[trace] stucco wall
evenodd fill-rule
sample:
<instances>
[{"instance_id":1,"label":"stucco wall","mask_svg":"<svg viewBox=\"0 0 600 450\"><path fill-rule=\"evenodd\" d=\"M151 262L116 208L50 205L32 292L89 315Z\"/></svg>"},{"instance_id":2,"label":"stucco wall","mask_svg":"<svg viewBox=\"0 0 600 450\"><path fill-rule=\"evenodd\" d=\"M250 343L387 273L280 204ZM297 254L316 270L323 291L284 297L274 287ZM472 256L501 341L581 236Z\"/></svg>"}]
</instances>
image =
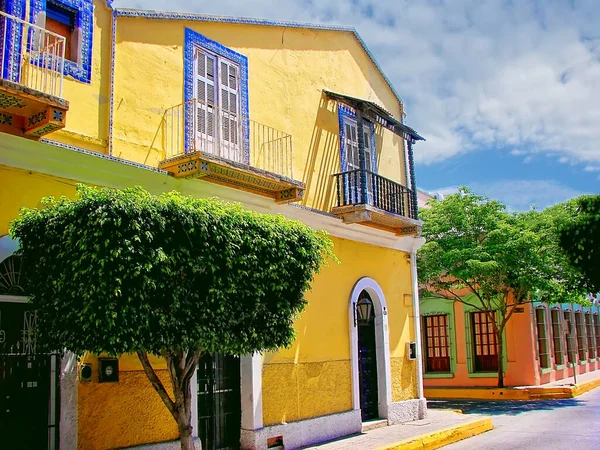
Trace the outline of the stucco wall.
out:
<instances>
[{"instance_id":1,"label":"stucco wall","mask_svg":"<svg viewBox=\"0 0 600 450\"><path fill-rule=\"evenodd\" d=\"M164 109L183 103L184 31L187 27L247 57L249 86L249 115L253 120L292 135L294 151L294 178L306 182L305 204L329 211L333 198L333 174L340 171L339 150L339 131L337 110L333 102L328 102L322 94L324 88L375 101L399 117L399 104L389 87L351 33L228 23L154 20L119 16L117 23L117 45L115 73L114 155L155 166L163 157L160 151L149 151L157 134ZM405 184L402 139L378 128L376 140L380 174Z\"/></svg>"},{"instance_id":2,"label":"stucco wall","mask_svg":"<svg viewBox=\"0 0 600 450\"><path fill-rule=\"evenodd\" d=\"M78 448L82 450L100 450L132 446L139 444L172 440L178 438L178 431L174 420L142 371L124 371L121 368L118 383L78 383ZM166 387L170 386L167 370L158 370L157 374Z\"/></svg>"},{"instance_id":3,"label":"stucco wall","mask_svg":"<svg viewBox=\"0 0 600 450\"><path fill-rule=\"evenodd\" d=\"M405 358L406 344L414 335L412 324L412 311L409 300L411 295L410 266L405 253L333 237L335 253L340 260L340 264L330 263L315 279L310 290L306 295L309 305L296 322L297 338L292 347L265 356L263 372L263 412L264 424L268 425L350 410L352 406L352 389L350 355L349 305L352 288L359 279L366 276L374 279L381 286L388 308L389 334L393 401L414 398L416 394L416 365Z\"/></svg>"},{"instance_id":4,"label":"stucco wall","mask_svg":"<svg viewBox=\"0 0 600 450\"><path fill-rule=\"evenodd\" d=\"M49 134L47 138L84 148L101 153L107 153L110 94L111 40L112 11L108 9L104 0L94 0L94 22L92 52L91 83L81 82L69 77L65 77L63 83L63 97L70 102L65 129Z\"/></svg>"}]
</instances>

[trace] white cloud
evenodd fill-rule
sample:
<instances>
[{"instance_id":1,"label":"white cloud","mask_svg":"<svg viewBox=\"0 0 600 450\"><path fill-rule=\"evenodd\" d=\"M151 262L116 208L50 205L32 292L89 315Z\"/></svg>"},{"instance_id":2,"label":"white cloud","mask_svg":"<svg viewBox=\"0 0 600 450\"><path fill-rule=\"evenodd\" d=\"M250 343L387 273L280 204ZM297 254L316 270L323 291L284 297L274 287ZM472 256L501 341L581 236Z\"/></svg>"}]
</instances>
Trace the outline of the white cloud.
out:
<instances>
[{"instance_id":1,"label":"white cloud","mask_svg":"<svg viewBox=\"0 0 600 450\"><path fill-rule=\"evenodd\" d=\"M417 145L416 162L431 163L480 148L506 148L514 154L542 153L565 163L600 164L600 91L597 87L600 79L600 10L596 0L560 0L507 2L502 0L456 0L445 2L437 0L381 0L375 4L365 0L287 0L222 0L218 2L197 2L190 0L171 0L168 5L169 10L258 17L270 19L336 23L355 25L406 102L409 122L428 140ZM116 0L116 6L164 10L164 2L156 0Z\"/></svg>"}]
</instances>

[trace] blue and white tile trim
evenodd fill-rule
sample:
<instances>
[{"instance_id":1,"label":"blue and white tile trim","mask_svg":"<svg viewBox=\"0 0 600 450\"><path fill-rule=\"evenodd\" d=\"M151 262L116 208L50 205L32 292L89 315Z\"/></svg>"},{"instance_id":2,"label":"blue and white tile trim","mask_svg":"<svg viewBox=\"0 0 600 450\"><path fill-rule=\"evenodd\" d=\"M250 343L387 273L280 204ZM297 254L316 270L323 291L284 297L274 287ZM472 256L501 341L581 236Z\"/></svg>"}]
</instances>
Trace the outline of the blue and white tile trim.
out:
<instances>
[{"instance_id":1,"label":"blue and white tile trim","mask_svg":"<svg viewBox=\"0 0 600 450\"><path fill-rule=\"evenodd\" d=\"M73 151L97 158L120 163L126 165L138 168L165 175L169 175L169 173L158 168L116 157L102 154L82 148L45 138L40 139L41 143L50 145Z\"/></svg>"},{"instance_id":2,"label":"blue and white tile trim","mask_svg":"<svg viewBox=\"0 0 600 450\"><path fill-rule=\"evenodd\" d=\"M343 31L352 33L364 50L372 62L376 67L400 103L403 104L402 99L366 44L354 27L335 25L312 24L290 21L272 21L260 19L246 18L239 18L224 16L209 15L201 14L154 11L133 9L117 9L117 15L125 17L134 17L152 19L192 21L205 22L218 22L248 24L292 28L300 28L330 31Z\"/></svg>"},{"instance_id":3,"label":"blue and white tile trim","mask_svg":"<svg viewBox=\"0 0 600 450\"><path fill-rule=\"evenodd\" d=\"M93 0L53 0L53 2L72 10L76 11L76 19L75 27L81 28L81 52L79 64L72 61L65 60L63 74L71 77L78 81L90 84L91 80L92 64L93 30ZM35 23L35 18L38 13L46 10L47 0L32 0L30 11L30 19L31 23Z\"/></svg>"},{"instance_id":4,"label":"blue and white tile trim","mask_svg":"<svg viewBox=\"0 0 600 450\"><path fill-rule=\"evenodd\" d=\"M0 20L0 37L4 45L4 38L7 43L12 43L4 53L4 62L3 60L4 73L1 74L4 79L15 82L20 82L19 78L20 70L19 70L22 42L23 28L12 21ZM2 4L3 10L8 14L23 20L25 19L26 7L26 0L5 0Z\"/></svg>"},{"instance_id":5,"label":"blue and white tile trim","mask_svg":"<svg viewBox=\"0 0 600 450\"><path fill-rule=\"evenodd\" d=\"M248 94L248 62L247 57L228 48L219 43L208 38L188 28L185 28L184 61L184 102L194 99L194 50L199 47L207 50L239 65L240 69L240 86L241 108L242 114L245 118L249 118ZM185 150L186 154L192 148L195 137L193 114L193 105L190 103L186 103L184 130L185 138ZM246 165L250 163L249 133L248 120L243 120L245 143L244 156Z\"/></svg>"},{"instance_id":6,"label":"blue and white tile trim","mask_svg":"<svg viewBox=\"0 0 600 450\"><path fill-rule=\"evenodd\" d=\"M117 22L117 15L115 9L112 12L111 47L111 56L110 79L110 91L109 96L110 100L109 107L109 124L108 147L109 156L113 154L113 135L114 113L114 86L115 76L116 54L116 44ZM109 8L112 6L108 3Z\"/></svg>"},{"instance_id":7,"label":"blue and white tile trim","mask_svg":"<svg viewBox=\"0 0 600 450\"><path fill-rule=\"evenodd\" d=\"M338 102L339 140L340 138L340 151L341 171L344 172L348 171L347 164L347 155L345 141L345 132L344 119L349 118L355 121L356 119L356 114L354 110L341 103ZM372 172L377 173L377 158L376 151L375 128L374 124L367 120L363 120L369 125L371 132L371 146L372 168Z\"/></svg>"}]
</instances>

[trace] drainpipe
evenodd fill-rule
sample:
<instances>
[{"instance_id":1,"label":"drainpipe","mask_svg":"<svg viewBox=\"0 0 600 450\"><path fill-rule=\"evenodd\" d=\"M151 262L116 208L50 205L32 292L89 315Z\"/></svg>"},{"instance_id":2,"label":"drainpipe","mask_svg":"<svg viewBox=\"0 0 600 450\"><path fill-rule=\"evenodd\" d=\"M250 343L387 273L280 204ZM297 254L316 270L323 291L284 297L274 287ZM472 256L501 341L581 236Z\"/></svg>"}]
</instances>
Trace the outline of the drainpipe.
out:
<instances>
[{"instance_id":1,"label":"drainpipe","mask_svg":"<svg viewBox=\"0 0 600 450\"><path fill-rule=\"evenodd\" d=\"M419 399L424 399L423 378L423 362L421 352L422 347L421 336L420 308L419 295L419 290L417 272L416 252L425 242L425 238L415 236L410 256L411 275L413 295L413 309L414 321L415 339L417 350L417 394Z\"/></svg>"}]
</instances>

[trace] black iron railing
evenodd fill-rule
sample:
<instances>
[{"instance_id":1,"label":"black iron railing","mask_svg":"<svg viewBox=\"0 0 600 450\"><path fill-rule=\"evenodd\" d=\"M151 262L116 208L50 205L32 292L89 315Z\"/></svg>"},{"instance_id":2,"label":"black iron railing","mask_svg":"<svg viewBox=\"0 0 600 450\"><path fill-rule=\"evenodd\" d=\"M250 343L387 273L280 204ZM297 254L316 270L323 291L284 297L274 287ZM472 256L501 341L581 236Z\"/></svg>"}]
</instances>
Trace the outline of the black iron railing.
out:
<instances>
[{"instance_id":1,"label":"black iron railing","mask_svg":"<svg viewBox=\"0 0 600 450\"><path fill-rule=\"evenodd\" d=\"M417 217L416 207L412 191L404 186L370 171L364 171L358 169L334 174L336 181L337 207L352 205L365 204L370 205L387 212L413 219Z\"/></svg>"}]
</instances>

